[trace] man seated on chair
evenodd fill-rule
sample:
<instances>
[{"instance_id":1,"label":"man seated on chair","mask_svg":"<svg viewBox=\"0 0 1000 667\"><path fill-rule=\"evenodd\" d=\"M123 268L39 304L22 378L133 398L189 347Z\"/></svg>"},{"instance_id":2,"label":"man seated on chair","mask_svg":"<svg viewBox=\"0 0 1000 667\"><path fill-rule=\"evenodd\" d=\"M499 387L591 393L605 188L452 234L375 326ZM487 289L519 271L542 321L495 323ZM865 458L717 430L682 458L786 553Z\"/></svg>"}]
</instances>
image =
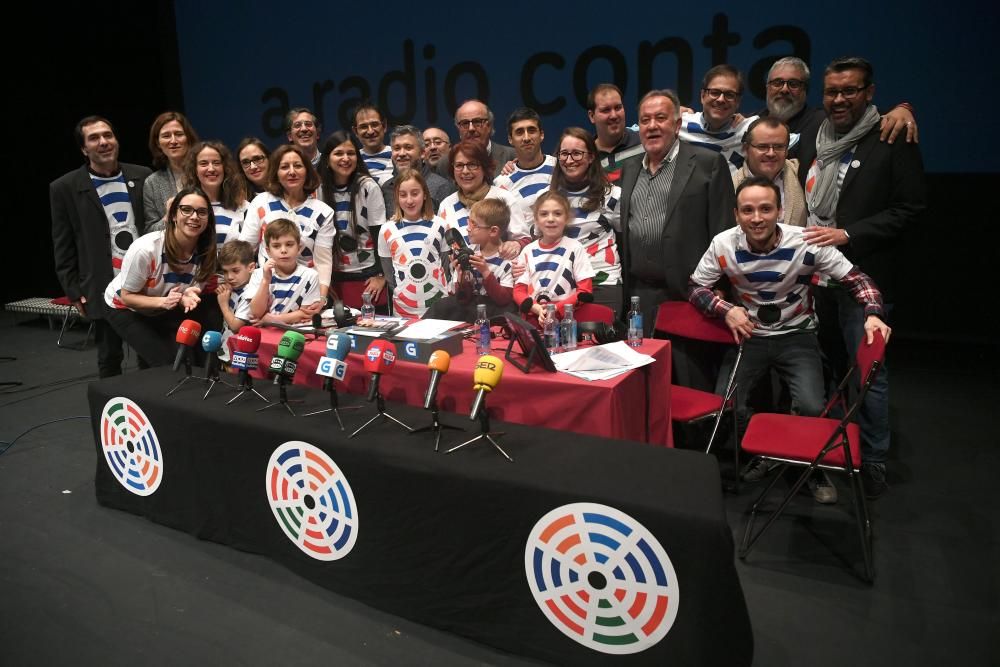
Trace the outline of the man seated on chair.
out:
<instances>
[{"instance_id":1,"label":"man seated on chair","mask_svg":"<svg viewBox=\"0 0 1000 667\"><path fill-rule=\"evenodd\" d=\"M839 281L865 310L864 327L869 343L878 329L887 341L891 330L885 323L881 293L870 279L833 247L807 244L802 228L777 223L781 214L780 193L773 180L765 176L750 176L737 187L735 216L738 225L715 236L689 280L689 301L707 316L724 318L736 342L743 343L743 356L736 374L736 406L739 423L746 424L746 396L760 378L773 368L789 388L794 413L812 417L821 414L825 405L823 373L816 331L817 325L810 288L816 274L825 274ZM836 503L838 493L825 473L819 471L808 484L817 502ZM711 289L725 275L737 298L730 304Z\"/></svg>"}]
</instances>

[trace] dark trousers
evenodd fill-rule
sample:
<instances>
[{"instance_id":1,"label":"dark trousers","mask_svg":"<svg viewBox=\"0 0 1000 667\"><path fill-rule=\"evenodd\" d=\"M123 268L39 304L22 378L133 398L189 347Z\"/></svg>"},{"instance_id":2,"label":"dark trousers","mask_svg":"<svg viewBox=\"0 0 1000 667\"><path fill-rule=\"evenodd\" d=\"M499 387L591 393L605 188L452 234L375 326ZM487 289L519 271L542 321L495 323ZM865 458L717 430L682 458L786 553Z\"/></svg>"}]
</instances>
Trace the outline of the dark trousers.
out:
<instances>
[{"instance_id":1,"label":"dark trousers","mask_svg":"<svg viewBox=\"0 0 1000 667\"><path fill-rule=\"evenodd\" d=\"M99 318L93 320L97 350L99 378L116 376L121 374L124 357L123 347L124 341L106 319Z\"/></svg>"},{"instance_id":2,"label":"dark trousers","mask_svg":"<svg viewBox=\"0 0 1000 667\"><path fill-rule=\"evenodd\" d=\"M154 315L147 315L126 309L122 310L106 307L105 317L119 337L136 350L141 368L172 365L178 346L176 339L177 330L183 321L189 319L199 322L202 326L202 332L222 330L222 315L214 295L207 295L193 311L186 313L180 307ZM199 340L194 349L194 356L197 365L203 365L204 356Z\"/></svg>"}]
</instances>

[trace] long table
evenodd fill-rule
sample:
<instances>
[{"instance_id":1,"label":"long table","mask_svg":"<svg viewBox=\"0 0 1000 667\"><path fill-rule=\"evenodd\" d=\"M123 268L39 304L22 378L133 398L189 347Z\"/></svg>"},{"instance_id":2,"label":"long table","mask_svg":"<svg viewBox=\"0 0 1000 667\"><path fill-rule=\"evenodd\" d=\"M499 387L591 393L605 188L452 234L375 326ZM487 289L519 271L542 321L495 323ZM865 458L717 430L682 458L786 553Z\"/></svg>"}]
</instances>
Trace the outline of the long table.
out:
<instances>
[{"instance_id":1,"label":"long table","mask_svg":"<svg viewBox=\"0 0 1000 667\"><path fill-rule=\"evenodd\" d=\"M655 358L654 363L611 379L591 382L562 373L552 373L535 366L528 375L507 363L499 387L489 397L491 409L498 418L506 421L610 438L634 440L672 447L670 416L671 361L669 340L645 339L639 351ZM464 341L463 353L452 357L449 372L441 379L438 402L442 411L468 414L473 400L472 375L477 356L472 342ZM422 405L429 375L426 365L397 359L392 372L384 376L380 383L382 393L389 400L416 406ZM325 339L309 337L294 382L320 387L323 379L314 372L325 351ZM363 350L349 354L347 376L337 387L355 394L367 393L369 376L363 369ZM255 375L262 377L284 331L265 327L259 352L260 368ZM503 357L501 342L494 342L493 354Z\"/></svg>"},{"instance_id":2,"label":"long table","mask_svg":"<svg viewBox=\"0 0 1000 667\"><path fill-rule=\"evenodd\" d=\"M167 369L153 369L93 383L88 390L97 458L95 482L98 503L144 516L201 538L270 557L317 584L389 612L517 653L562 664L605 665L612 654L635 664L750 665L753 643L749 617L734 564L734 543L725 515L716 460L702 454L499 422L493 423L514 464L480 443L447 455L435 453L430 433L410 435L391 422L380 421L353 440L340 431L329 414L297 419L281 409L256 410L262 403L247 396L227 406L231 392L215 390L203 401L204 383L188 381L171 397L164 396L178 378ZM289 396L306 400L302 410L324 406L327 396L307 387L290 387ZM389 403L390 411L412 424L428 419L423 410ZM344 396L342 402L366 405L352 420L368 419L374 408L358 396ZM260 383L259 389L271 398L276 388Z\"/></svg>"}]
</instances>

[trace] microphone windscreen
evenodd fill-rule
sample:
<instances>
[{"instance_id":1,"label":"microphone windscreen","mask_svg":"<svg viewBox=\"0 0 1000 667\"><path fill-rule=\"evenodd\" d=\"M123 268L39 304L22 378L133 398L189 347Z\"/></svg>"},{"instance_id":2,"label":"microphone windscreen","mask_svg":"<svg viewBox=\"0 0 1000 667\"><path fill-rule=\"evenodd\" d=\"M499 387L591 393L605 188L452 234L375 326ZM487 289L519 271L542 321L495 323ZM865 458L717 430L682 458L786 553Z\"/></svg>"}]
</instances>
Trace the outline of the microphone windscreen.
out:
<instances>
[{"instance_id":1,"label":"microphone windscreen","mask_svg":"<svg viewBox=\"0 0 1000 667\"><path fill-rule=\"evenodd\" d=\"M251 326L244 326L231 338L235 340L236 350L248 354L256 354L260 346L261 340L261 329Z\"/></svg>"},{"instance_id":2,"label":"microphone windscreen","mask_svg":"<svg viewBox=\"0 0 1000 667\"><path fill-rule=\"evenodd\" d=\"M351 348L351 338L347 334L340 332L334 332L327 337L326 346L326 356L332 357L340 361L344 361L349 353Z\"/></svg>"},{"instance_id":3,"label":"microphone windscreen","mask_svg":"<svg viewBox=\"0 0 1000 667\"><path fill-rule=\"evenodd\" d=\"M197 321L186 319L180 325L177 331L175 341L184 346L192 347L197 343L201 333L202 327Z\"/></svg>"},{"instance_id":4,"label":"microphone windscreen","mask_svg":"<svg viewBox=\"0 0 1000 667\"><path fill-rule=\"evenodd\" d=\"M473 376L475 390L484 389L489 392L498 385L502 376L503 364L502 360L492 355L485 355L480 357L476 364Z\"/></svg>"},{"instance_id":5,"label":"microphone windscreen","mask_svg":"<svg viewBox=\"0 0 1000 667\"><path fill-rule=\"evenodd\" d=\"M449 369L451 357L449 353L443 350L435 350L431 355L428 362L428 368L432 371L438 371L442 373L447 373Z\"/></svg>"},{"instance_id":6,"label":"microphone windscreen","mask_svg":"<svg viewBox=\"0 0 1000 667\"><path fill-rule=\"evenodd\" d=\"M293 331L286 331L279 341L277 349L277 356L292 361L296 361L301 355L304 349L305 343L305 336L299 332Z\"/></svg>"},{"instance_id":7,"label":"microphone windscreen","mask_svg":"<svg viewBox=\"0 0 1000 667\"><path fill-rule=\"evenodd\" d=\"M204 351L209 353L216 352L222 347L222 336L221 332L215 331L207 331L202 337L201 342L202 348Z\"/></svg>"},{"instance_id":8,"label":"microphone windscreen","mask_svg":"<svg viewBox=\"0 0 1000 667\"><path fill-rule=\"evenodd\" d=\"M396 359L396 347L391 341L383 341L383 351L380 362L381 368L381 372L385 373L389 371L393 365Z\"/></svg>"},{"instance_id":9,"label":"microphone windscreen","mask_svg":"<svg viewBox=\"0 0 1000 667\"><path fill-rule=\"evenodd\" d=\"M367 348L363 364L365 371L371 373L381 373L380 365L383 354L383 342L379 340L375 340Z\"/></svg>"}]
</instances>

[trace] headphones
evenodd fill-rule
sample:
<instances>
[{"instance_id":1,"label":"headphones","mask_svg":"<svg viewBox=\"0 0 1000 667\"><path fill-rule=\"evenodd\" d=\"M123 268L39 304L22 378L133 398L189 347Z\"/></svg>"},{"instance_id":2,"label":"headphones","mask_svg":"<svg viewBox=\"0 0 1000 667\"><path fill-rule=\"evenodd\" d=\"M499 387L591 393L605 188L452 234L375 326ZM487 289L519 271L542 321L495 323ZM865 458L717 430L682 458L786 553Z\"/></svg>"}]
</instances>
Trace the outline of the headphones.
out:
<instances>
[{"instance_id":1,"label":"headphones","mask_svg":"<svg viewBox=\"0 0 1000 667\"><path fill-rule=\"evenodd\" d=\"M626 333L624 324L618 321L614 321L610 324L598 321L588 321L586 322L577 322L577 334L578 340L581 340L585 334L591 334L598 344L602 344L620 341L626 339Z\"/></svg>"},{"instance_id":2,"label":"headphones","mask_svg":"<svg viewBox=\"0 0 1000 667\"><path fill-rule=\"evenodd\" d=\"M327 306L333 309L337 329L350 326L356 323L356 319L345 306L338 294L332 289L328 292L327 299ZM314 327L319 316L319 314L314 317Z\"/></svg>"}]
</instances>

